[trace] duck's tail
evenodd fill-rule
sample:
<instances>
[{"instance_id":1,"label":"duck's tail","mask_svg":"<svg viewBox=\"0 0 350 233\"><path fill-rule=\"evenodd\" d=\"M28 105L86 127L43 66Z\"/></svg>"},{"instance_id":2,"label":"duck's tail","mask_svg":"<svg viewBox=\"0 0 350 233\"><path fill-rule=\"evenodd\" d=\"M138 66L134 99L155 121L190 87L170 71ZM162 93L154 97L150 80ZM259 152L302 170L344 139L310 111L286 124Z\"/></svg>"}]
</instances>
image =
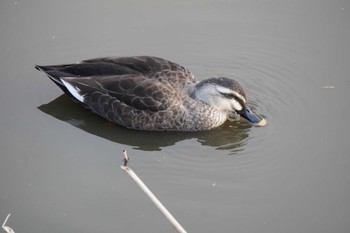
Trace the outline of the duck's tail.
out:
<instances>
[{"instance_id":1,"label":"duck's tail","mask_svg":"<svg viewBox=\"0 0 350 233\"><path fill-rule=\"evenodd\" d=\"M48 77L58 85L61 89L64 88L64 85L60 77L66 77L70 75L67 73L62 72L54 66L43 66L35 65L35 68L40 71L44 72Z\"/></svg>"},{"instance_id":2,"label":"duck's tail","mask_svg":"<svg viewBox=\"0 0 350 233\"><path fill-rule=\"evenodd\" d=\"M60 71L64 66L68 66L69 65L50 66L45 66L35 65L35 68L40 71L41 71L47 75L56 85L62 89L64 93L65 93L71 97L75 100L74 98L63 82L62 77L70 77L73 75L68 73Z\"/></svg>"}]
</instances>

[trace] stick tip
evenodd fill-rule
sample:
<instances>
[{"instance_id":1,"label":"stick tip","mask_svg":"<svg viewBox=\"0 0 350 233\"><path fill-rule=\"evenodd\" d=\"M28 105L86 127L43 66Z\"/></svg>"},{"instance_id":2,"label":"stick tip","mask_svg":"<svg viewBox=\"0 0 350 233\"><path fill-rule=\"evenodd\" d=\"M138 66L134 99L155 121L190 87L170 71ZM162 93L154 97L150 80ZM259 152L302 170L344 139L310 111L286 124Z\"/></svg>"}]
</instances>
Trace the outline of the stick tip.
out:
<instances>
[{"instance_id":1,"label":"stick tip","mask_svg":"<svg viewBox=\"0 0 350 233\"><path fill-rule=\"evenodd\" d=\"M125 149L123 151L123 156L124 166L127 166L127 164L129 160L129 158Z\"/></svg>"}]
</instances>

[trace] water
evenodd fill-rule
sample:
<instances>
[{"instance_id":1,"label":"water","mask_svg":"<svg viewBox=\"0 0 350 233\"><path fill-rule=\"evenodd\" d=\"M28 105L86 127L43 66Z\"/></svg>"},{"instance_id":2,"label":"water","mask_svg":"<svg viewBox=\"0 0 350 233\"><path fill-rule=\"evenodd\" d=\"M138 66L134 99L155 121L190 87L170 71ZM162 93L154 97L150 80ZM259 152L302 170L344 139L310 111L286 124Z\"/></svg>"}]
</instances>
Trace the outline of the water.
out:
<instances>
[{"instance_id":1,"label":"water","mask_svg":"<svg viewBox=\"0 0 350 233\"><path fill-rule=\"evenodd\" d=\"M167 221L125 173L120 169L122 150L126 148L131 159L129 164L167 207L188 232L350 232L349 144L350 126L347 121L350 116L349 104L350 46L350 2L341 0L277 1L150 1L146 4L126 1L39 1L1 1L0 6L0 108L0 159L0 219L4 219L8 213L12 214L7 224L18 232L175 232ZM112 125L70 101L51 81L33 68L35 64L56 64L109 55L154 55L175 61L187 67L200 79L216 76L225 76L237 79L245 88L252 108L267 119L268 127L252 127L244 121L230 122L213 131L198 133L161 133L133 131Z\"/></svg>"}]
</instances>

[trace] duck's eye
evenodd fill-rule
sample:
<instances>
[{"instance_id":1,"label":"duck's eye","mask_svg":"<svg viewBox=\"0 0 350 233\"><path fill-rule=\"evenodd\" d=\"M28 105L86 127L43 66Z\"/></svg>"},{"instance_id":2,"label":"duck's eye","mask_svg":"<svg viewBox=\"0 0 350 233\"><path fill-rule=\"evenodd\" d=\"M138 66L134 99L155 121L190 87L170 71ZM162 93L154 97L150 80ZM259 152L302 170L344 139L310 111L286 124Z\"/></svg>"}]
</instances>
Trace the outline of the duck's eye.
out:
<instances>
[{"instance_id":1,"label":"duck's eye","mask_svg":"<svg viewBox=\"0 0 350 233\"><path fill-rule=\"evenodd\" d=\"M236 97L234 94L230 93L221 93L225 98L232 99Z\"/></svg>"}]
</instances>

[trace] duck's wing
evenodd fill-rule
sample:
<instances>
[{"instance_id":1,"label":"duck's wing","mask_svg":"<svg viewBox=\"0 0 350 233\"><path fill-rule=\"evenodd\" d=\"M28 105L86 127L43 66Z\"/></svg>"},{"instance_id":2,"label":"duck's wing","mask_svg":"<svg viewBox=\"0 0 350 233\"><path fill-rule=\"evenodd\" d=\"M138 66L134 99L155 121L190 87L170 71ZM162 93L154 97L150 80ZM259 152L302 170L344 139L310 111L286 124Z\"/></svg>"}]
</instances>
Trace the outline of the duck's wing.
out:
<instances>
[{"instance_id":1,"label":"duck's wing","mask_svg":"<svg viewBox=\"0 0 350 233\"><path fill-rule=\"evenodd\" d=\"M168 62L163 59L152 59L149 57L128 57L124 58L101 58L83 61L81 63L73 64L56 65L48 66L36 66L37 69L47 74L49 78L55 82L63 91L75 100L87 105L89 105L84 98L89 96L94 93L100 93L105 94L137 109L144 110L148 109L152 111L156 111L163 110L169 107L167 100L171 100L178 95L178 90L174 90L174 87L167 82L162 82L158 79L153 77L155 73L160 74L162 79L169 79L175 75L168 74L164 74L165 70L161 70L160 61Z\"/></svg>"}]
</instances>

